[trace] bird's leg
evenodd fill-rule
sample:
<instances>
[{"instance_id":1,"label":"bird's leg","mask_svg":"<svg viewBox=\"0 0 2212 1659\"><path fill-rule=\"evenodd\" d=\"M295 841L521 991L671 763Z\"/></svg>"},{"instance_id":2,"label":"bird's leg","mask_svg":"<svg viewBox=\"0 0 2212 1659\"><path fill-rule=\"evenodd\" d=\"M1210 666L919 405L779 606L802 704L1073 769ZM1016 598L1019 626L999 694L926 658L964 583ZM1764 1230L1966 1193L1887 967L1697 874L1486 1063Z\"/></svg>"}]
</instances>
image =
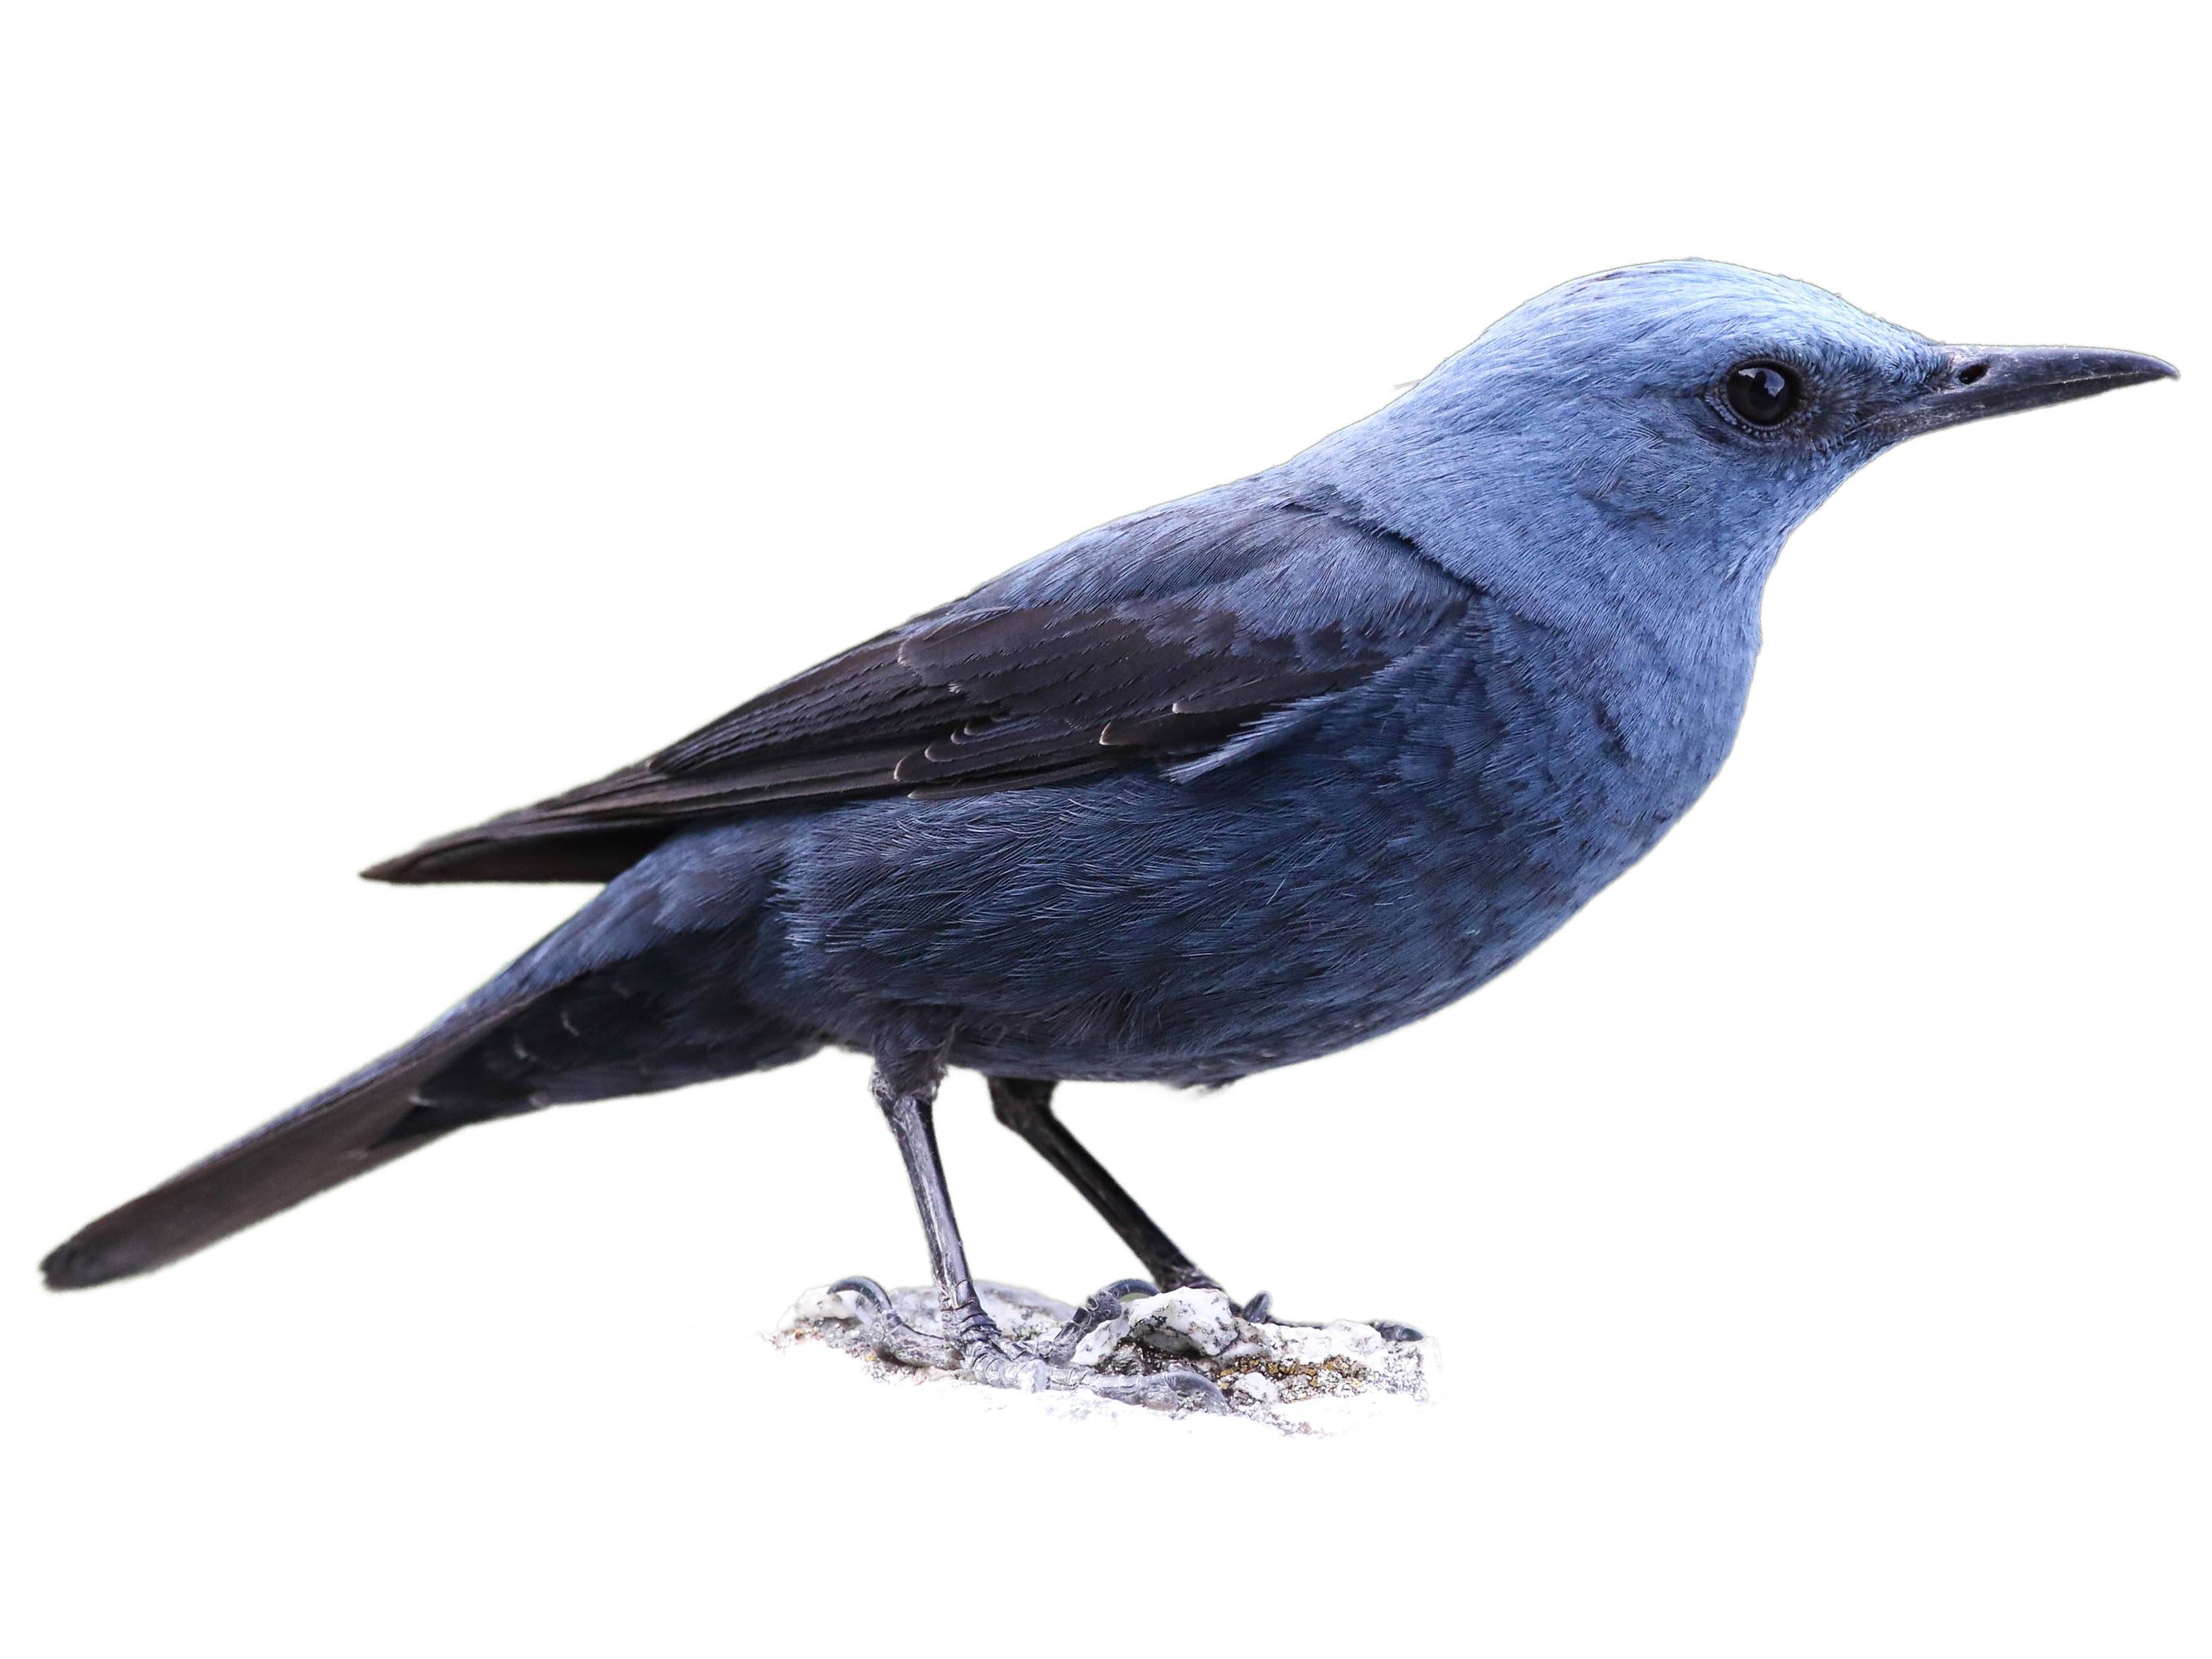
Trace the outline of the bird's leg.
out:
<instances>
[{"instance_id":1,"label":"bird's leg","mask_svg":"<svg viewBox=\"0 0 2212 1659\"><path fill-rule=\"evenodd\" d=\"M1049 1104L1055 1085L1050 1082L994 1077L989 1079L990 1094L998 1121L1018 1133L1085 1198L1141 1261L1150 1277L1163 1291L1194 1287L1220 1289L1164 1232L1118 1182L1059 1120Z\"/></svg>"},{"instance_id":2,"label":"bird's leg","mask_svg":"<svg viewBox=\"0 0 2212 1659\"><path fill-rule=\"evenodd\" d=\"M940 1307L942 1334L934 1338L897 1320L881 1286L866 1279L847 1279L833 1288L856 1295L863 1320L879 1352L906 1363L957 1369L984 1383L1027 1391L1078 1388L1140 1404L1224 1408L1222 1396L1211 1382L1190 1370L1144 1376L1109 1377L1070 1363L1079 1341L1117 1311L1121 1294L1151 1287L1124 1281L1100 1291L1041 1353L1004 1336L984 1309L972 1279L950 1199L933 1127L933 1099L944 1070L941 1057L933 1054L925 1061L878 1065L872 1087L899 1146L922 1223Z\"/></svg>"},{"instance_id":3,"label":"bird's leg","mask_svg":"<svg viewBox=\"0 0 2212 1659\"><path fill-rule=\"evenodd\" d=\"M1050 1082L994 1077L988 1083L997 1120L1019 1134L1079 1192L1139 1258L1153 1280L1164 1291L1194 1287L1218 1290L1223 1288L1194 1263L1104 1167L1060 1121L1049 1104L1055 1085ZM1269 1294L1262 1290L1235 1310L1251 1322L1273 1322ZM1379 1321L1376 1327L1392 1340L1419 1338L1419 1331L1393 1321Z\"/></svg>"}]
</instances>

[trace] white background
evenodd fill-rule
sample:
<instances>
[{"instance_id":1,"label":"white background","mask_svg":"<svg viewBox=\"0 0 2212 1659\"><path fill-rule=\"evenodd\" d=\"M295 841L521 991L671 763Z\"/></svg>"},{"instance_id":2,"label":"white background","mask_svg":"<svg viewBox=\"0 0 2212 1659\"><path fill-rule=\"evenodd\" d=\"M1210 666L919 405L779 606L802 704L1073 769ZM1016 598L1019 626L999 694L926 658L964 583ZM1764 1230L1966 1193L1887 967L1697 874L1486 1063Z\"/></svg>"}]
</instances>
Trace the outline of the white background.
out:
<instances>
[{"instance_id":1,"label":"white background","mask_svg":"<svg viewBox=\"0 0 2212 1659\"><path fill-rule=\"evenodd\" d=\"M155 1278L64 1300L36 1289L33 1262L74 1226L394 1042L566 913L576 890L380 889L349 874L374 858L636 757L755 690L1102 519L1266 465L1376 405L1529 294L1593 268L1695 253L1792 273L1942 338L2127 346L2204 370L2201 58L2122 6L1946 23L1933 7L1468 19L1475 11L770 8L18 6L0 40L0 529L6 551L8 1122L0 1224L6 1647L31 1654L698 1653L871 1644L1116 1653L1367 1643L1514 1655L2202 1655L2210 1642L2205 948L2203 404L2194 380L1929 439L1846 486L1784 556L1752 710L1729 771L1670 842L1520 969L1416 1030L1206 1098L1140 1088L1070 1090L1068 1117L1213 1273L1297 1314L1395 1314L1442 1335L1449 1397L1407 1426L1320 1443L936 1412L777 1357L757 1336L799 1288L854 1270L912 1283L926 1267L898 1164L849 1056L652 1101L565 1110L467 1135ZM1073 1296L1131 1264L961 1078L942 1111L954 1186L979 1271Z\"/></svg>"}]
</instances>

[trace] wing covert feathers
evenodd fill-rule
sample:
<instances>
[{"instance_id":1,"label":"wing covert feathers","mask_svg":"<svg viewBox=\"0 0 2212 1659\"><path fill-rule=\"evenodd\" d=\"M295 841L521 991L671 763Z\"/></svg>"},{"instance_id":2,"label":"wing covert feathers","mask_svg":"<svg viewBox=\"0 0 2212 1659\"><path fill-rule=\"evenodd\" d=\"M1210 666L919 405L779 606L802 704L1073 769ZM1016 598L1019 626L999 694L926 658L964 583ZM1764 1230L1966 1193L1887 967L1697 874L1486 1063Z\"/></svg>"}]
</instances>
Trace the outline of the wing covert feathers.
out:
<instances>
[{"instance_id":1,"label":"wing covert feathers","mask_svg":"<svg viewBox=\"0 0 2212 1659\"><path fill-rule=\"evenodd\" d=\"M786 682L636 765L372 867L365 875L385 881L608 879L685 823L793 804L829 803L903 792L928 796L1041 787L1147 761L1188 763L1274 711L1358 684L1465 614L1470 592L1391 538L1314 509L1283 504L1206 515L1191 503L1106 527L950 606L878 636Z\"/></svg>"}]
</instances>

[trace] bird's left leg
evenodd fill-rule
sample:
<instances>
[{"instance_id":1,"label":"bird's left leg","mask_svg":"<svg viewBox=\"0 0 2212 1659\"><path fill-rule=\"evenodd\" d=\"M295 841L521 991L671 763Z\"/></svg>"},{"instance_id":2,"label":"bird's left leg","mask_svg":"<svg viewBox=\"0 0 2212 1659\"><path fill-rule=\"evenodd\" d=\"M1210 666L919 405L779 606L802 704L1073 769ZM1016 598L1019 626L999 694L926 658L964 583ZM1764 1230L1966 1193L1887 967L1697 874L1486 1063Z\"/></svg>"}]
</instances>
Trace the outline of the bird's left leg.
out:
<instances>
[{"instance_id":1,"label":"bird's left leg","mask_svg":"<svg viewBox=\"0 0 2212 1659\"><path fill-rule=\"evenodd\" d=\"M1170 1371L1133 1376L1108 1376L1069 1363L1081 1338L1115 1312L1125 1283L1102 1290L1041 1352L1004 1336L984 1309L972 1279L950 1199L933 1127L933 1101L944 1069L941 1055L933 1054L878 1064L871 1086L900 1147L924 1230L940 1307L941 1335L931 1336L897 1320L881 1286L866 1279L848 1279L832 1288L856 1295L863 1318L879 1352L906 1363L957 1369L988 1385L1026 1390L1080 1389L1143 1405L1224 1407L1218 1388L1194 1371Z\"/></svg>"}]
</instances>

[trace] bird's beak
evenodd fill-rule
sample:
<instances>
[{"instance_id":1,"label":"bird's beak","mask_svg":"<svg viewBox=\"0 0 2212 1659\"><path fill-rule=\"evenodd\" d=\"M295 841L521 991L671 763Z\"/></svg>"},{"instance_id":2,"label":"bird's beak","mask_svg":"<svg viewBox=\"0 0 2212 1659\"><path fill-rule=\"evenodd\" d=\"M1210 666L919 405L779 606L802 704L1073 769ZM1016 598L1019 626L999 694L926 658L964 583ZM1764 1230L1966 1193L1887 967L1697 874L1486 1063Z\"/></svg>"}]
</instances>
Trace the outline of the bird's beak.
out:
<instances>
[{"instance_id":1,"label":"bird's beak","mask_svg":"<svg viewBox=\"0 0 2212 1659\"><path fill-rule=\"evenodd\" d=\"M1883 422L1898 439L1966 422L2095 395L2110 390L2179 375L2174 367L2155 357L2129 352L2068 347L1949 347L1948 368L1934 382L1890 412Z\"/></svg>"}]
</instances>

